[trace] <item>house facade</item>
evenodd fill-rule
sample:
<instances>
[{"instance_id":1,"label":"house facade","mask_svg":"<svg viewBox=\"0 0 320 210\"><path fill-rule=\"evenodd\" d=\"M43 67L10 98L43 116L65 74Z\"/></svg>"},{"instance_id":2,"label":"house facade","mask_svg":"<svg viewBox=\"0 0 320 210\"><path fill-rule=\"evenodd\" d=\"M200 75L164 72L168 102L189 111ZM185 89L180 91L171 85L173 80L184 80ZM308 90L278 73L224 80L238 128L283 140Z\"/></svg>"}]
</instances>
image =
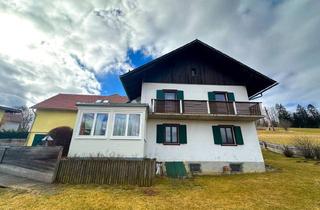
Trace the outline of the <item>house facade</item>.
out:
<instances>
[{"instance_id":1,"label":"house facade","mask_svg":"<svg viewBox=\"0 0 320 210\"><path fill-rule=\"evenodd\" d=\"M204 174L219 173L228 168L234 171L251 172L261 172L265 170L263 157L260 148L255 125L256 120L263 118L264 114L261 103L249 101L260 96L263 92L276 85L277 82L198 40L194 41L121 76L120 78L130 101L126 104L106 103L97 102L93 103L77 103L78 112L69 152L69 156L98 156L136 158L156 158L159 163L182 163L187 170Z\"/></svg>"}]
</instances>

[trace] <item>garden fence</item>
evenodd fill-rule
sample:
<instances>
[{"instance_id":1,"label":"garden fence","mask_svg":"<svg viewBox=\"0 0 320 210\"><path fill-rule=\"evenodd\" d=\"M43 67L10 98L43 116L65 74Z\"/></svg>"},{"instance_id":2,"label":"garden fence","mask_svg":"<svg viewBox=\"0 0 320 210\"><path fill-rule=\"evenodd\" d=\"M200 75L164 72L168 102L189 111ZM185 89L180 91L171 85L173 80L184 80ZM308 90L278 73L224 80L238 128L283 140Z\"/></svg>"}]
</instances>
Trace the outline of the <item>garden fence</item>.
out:
<instances>
[{"instance_id":1,"label":"garden fence","mask_svg":"<svg viewBox=\"0 0 320 210\"><path fill-rule=\"evenodd\" d=\"M113 184L128 185L151 186L153 183L155 176L155 171L156 159L143 159L139 160L129 159L130 160L125 159L91 158L70 158L68 159L61 160L58 169L56 176L56 182L60 183L81 184Z\"/></svg>"}]
</instances>

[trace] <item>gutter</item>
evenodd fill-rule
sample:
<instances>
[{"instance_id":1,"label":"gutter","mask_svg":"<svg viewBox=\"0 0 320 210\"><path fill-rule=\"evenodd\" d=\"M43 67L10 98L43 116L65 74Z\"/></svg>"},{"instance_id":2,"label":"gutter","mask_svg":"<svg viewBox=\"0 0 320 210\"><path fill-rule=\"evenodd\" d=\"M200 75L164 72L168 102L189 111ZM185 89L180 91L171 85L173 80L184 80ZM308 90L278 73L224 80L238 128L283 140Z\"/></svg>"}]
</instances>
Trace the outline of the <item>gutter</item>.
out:
<instances>
[{"instance_id":1,"label":"gutter","mask_svg":"<svg viewBox=\"0 0 320 210\"><path fill-rule=\"evenodd\" d=\"M249 97L249 100L254 100L258 98L262 97L264 92L279 84L280 83L276 82L275 83L260 91Z\"/></svg>"},{"instance_id":2,"label":"gutter","mask_svg":"<svg viewBox=\"0 0 320 210\"><path fill-rule=\"evenodd\" d=\"M148 107L149 105L145 103L83 103L80 102L76 103L76 106L86 106L103 107Z\"/></svg>"}]
</instances>

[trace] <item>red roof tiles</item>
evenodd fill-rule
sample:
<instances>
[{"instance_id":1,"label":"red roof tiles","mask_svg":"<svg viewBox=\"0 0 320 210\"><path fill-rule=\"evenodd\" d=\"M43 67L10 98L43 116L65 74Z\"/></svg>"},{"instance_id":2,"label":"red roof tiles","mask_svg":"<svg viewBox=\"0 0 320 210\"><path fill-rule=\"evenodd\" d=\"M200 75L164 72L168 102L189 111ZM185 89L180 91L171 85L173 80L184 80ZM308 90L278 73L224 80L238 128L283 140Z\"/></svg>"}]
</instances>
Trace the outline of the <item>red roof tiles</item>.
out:
<instances>
[{"instance_id":1,"label":"red roof tiles","mask_svg":"<svg viewBox=\"0 0 320 210\"><path fill-rule=\"evenodd\" d=\"M32 108L39 109L50 109L71 110L77 110L76 104L77 102L88 103L94 103L98 100L109 100L110 103L125 103L129 100L128 99L127 97L116 94L108 96L92 95L69 94L68 94L59 94L55 96L54 96L39 103L33 106L32 107Z\"/></svg>"}]
</instances>

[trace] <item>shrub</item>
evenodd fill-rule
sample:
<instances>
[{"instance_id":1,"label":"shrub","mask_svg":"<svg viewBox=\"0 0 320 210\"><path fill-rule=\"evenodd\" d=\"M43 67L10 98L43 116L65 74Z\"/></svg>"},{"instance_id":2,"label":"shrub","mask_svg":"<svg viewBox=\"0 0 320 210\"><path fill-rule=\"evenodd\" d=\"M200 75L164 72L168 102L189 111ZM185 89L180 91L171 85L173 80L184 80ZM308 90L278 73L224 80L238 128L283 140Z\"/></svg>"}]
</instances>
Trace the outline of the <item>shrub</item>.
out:
<instances>
[{"instance_id":1,"label":"shrub","mask_svg":"<svg viewBox=\"0 0 320 210\"><path fill-rule=\"evenodd\" d=\"M59 146L63 146L63 149L62 156L67 156L68 153L73 131L70 127L62 126L63 127L58 127L49 131L48 135L49 135L53 138L53 142L52 145Z\"/></svg>"},{"instance_id":2,"label":"shrub","mask_svg":"<svg viewBox=\"0 0 320 210\"><path fill-rule=\"evenodd\" d=\"M311 141L307 138L300 138L302 137L295 139L295 147L298 149L302 156L306 158L307 159L314 159L314 146Z\"/></svg>"},{"instance_id":3,"label":"shrub","mask_svg":"<svg viewBox=\"0 0 320 210\"><path fill-rule=\"evenodd\" d=\"M314 145L313 149L314 155L316 159L320 160L320 145Z\"/></svg>"},{"instance_id":4,"label":"shrub","mask_svg":"<svg viewBox=\"0 0 320 210\"><path fill-rule=\"evenodd\" d=\"M283 154L287 157L293 157L294 153L291 149L290 146L286 145L284 145L283 148Z\"/></svg>"}]
</instances>

